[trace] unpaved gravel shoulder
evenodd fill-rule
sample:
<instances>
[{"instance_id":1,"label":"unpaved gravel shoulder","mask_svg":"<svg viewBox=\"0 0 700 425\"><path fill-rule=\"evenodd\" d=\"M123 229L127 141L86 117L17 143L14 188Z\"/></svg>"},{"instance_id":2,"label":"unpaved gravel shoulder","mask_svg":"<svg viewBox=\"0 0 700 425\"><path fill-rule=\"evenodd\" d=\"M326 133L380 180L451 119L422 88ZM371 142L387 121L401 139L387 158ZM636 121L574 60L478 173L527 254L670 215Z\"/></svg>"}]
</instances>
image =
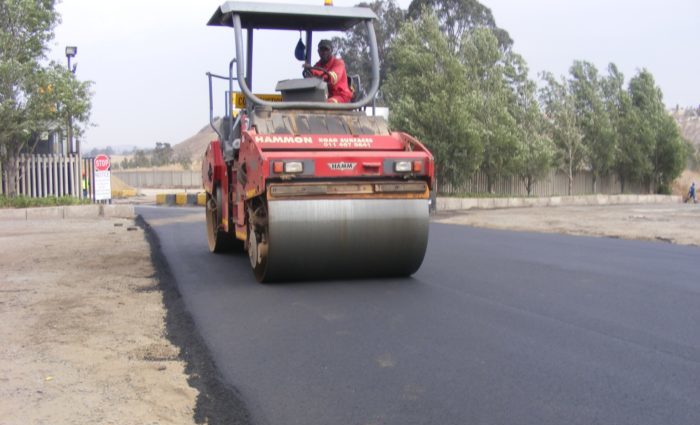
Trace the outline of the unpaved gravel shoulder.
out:
<instances>
[{"instance_id":1,"label":"unpaved gravel shoulder","mask_svg":"<svg viewBox=\"0 0 700 425\"><path fill-rule=\"evenodd\" d=\"M247 423L247 415L234 390L221 384L167 271L167 266L151 251L146 224L122 219L54 220L50 221L0 221L0 336L0 425L51 424L129 424Z\"/></svg>"},{"instance_id":2,"label":"unpaved gravel shoulder","mask_svg":"<svg viewBox=\"0 0 700 425\"><path fill-rule=\"evenodd\" d=\"M620 238L631 239L664 241L678 244L700 246L700 204L670 204L635 205L575 206L516 208L484 210L473 210L437 213L432 220L437 222L500 229Z\"/></svg>"}]
</instances>

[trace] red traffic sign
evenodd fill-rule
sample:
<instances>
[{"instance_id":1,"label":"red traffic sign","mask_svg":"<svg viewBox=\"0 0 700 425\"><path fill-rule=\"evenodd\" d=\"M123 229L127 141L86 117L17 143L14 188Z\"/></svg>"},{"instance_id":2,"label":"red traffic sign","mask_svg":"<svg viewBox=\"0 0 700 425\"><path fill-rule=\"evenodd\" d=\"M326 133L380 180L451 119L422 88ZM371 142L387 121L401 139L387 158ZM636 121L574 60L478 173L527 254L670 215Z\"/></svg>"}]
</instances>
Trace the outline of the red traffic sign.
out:
<instances>
[{"instance_id":1,"label":"red traffic sign","mask_svg":"<svg viewBox=\"0 0 700 425\"><path fill-rule=\"evenodd\" d=\"M102 154L98 155L94 158L94 166L96 171L105 171L109 170L110 166L110 160L109 156Z\"/></svg>"}]
</instances>

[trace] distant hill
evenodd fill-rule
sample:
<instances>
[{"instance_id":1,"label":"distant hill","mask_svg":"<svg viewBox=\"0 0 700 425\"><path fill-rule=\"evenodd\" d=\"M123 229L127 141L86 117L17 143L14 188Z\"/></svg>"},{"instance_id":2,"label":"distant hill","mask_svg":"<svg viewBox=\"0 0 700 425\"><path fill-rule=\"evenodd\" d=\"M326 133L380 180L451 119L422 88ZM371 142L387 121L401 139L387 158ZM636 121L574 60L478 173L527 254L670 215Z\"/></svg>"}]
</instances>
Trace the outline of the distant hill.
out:
<instances>
[{"instance_id":1,"label":"distant hill","mask_svg":"<svg viewBox=\"0 0 700 425\"><path fill-rule=\"evenodd\" d=\"M680 128L682 136L693 144L696 148L700 148L700 107L696 108L677 108L671 111L671 114L677 122Z\"/></svg>"},{"instance_id":2,"label":"distant hill","mask_svg":"<svg viewBox=\"0 0 700 425\"><path fill-rule=\"evenodd\" d=\"M209 124L208 124L195 134L173 146L173 149L176 157L182 156L191 158L194 163L200 162L202 159L208 145L213 140L219 139L218 137ZM214 122L217 127L219 126L219 118Z\"/></svg>"}]
</instances>

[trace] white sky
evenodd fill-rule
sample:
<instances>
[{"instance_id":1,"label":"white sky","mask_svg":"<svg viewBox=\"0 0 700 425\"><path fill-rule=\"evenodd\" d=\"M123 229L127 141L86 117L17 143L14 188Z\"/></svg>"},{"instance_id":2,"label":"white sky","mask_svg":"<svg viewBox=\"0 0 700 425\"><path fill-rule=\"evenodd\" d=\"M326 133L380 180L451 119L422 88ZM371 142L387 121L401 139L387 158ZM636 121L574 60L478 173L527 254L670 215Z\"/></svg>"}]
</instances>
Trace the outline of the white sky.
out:
<instances>
[{"instance_id":1,"label":"white sky","mask_svg":"<svg viewBox=\"0 0 700 425\"><path fill-rule=\"evenodd\" d=\"M77 74L80 79L94 81L94 91L92 121L96 126L89 129L83 139L83 149L110 146L135 146L153 148L156 142L178 143L195 133L208 123L208 87L205 72L225 74L234 50L232 29L205 25L222 0L122 0L115 2L100 0L64 0L57 6L63 21L57 28L49 58L65 64L65 45L77 45ZM668 106L688 106L700 104L700 48L700 0L668 0L664 2L648 0L480 0L492 9L497 25L507 30L515 41L514 49L527 60L533 80L543 69L558 75L566 74L574 60L586 60L595 64L605 74L609 62L615 62L628 80L641 68L647 68L654 76ZM254 91L271 93L277 80L299 77L301 69L293 54L299 33L255 33ZM221 82L214 89L215 115L223 114L223 86ZM276 0L287 3L322 4L323 0ZM352 6L360 0L334 0L335 6ZM411 0L398 0L401 6L406 9ZM315 35L314 44L321 38Z\"/></svg>"}]
</instances>

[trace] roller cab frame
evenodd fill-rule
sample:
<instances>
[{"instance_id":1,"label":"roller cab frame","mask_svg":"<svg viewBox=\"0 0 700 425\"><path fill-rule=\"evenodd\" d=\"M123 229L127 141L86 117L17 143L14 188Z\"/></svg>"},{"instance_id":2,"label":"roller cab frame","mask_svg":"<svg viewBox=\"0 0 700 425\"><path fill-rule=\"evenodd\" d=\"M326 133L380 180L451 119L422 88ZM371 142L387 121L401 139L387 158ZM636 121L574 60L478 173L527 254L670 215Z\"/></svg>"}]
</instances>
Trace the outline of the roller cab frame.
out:
<instances>
[{"instance_id":1,"label":"roller cab frame","mask_svg":"<svg viewBox=\"0 0 700 425\"><path fill-rule=\"evenodd\" d=\"M272 281L339 277L404 276L414 273L422 262L427 244L428 206L434 183L434 160L429 151L416 139L405 133L391 131L383 117L366 115L365 110L375 99L379 85L379 60L373 22L378 17L368 8L252 3L229 1L217 8L208 25L233 27L235 42L235 57L229 62L228 77L209 73L210 122L219 137L207 147L202 167L202 182L207 195L206 212L209 249L216 252L238 247L247 251L257 281ZM252 91L253 71L254 31L267 29L305 32L305 62L310 64L314 33L326 31L344 31L356 25L364 26L372 64L372 80L366 93L357 90L351 103L326 103L326 83L318 78L299 78L280 81L277 85L278 94L257 94ZM224 102L225 114L218 124L214 120L212 86L216 78L228 82Z\"/></svg>"}]
</instances>

